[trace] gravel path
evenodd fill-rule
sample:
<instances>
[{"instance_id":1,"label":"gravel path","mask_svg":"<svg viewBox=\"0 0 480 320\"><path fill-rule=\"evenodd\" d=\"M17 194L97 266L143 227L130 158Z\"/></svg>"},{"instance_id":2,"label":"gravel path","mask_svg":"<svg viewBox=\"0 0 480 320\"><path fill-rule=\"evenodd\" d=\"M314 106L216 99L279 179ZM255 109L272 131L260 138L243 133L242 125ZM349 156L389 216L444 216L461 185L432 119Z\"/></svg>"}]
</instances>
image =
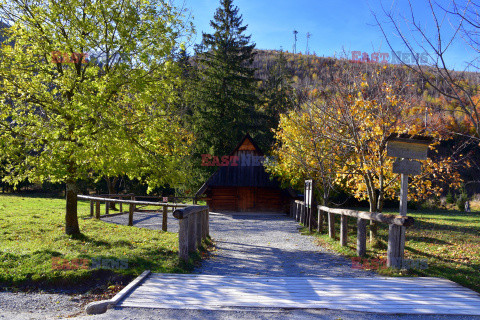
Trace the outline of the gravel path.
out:
<instances>
[{"instance_id":1,"label":"gravel path","mask_svg":"<svg viewBox=\"0 0 480 320\"><path fill-rule=\"evenodd\" d=\"M280 214L226 214L210 213L210 232L216 244L216 249L211 258L203 262L201 266L195 270L195 273L226 275L298 276L358 277L375 276L375 272L369 271L351 269L351 261L339 255L332 253L317 245L314 236L306 236L299 233L299 225L292 219Z\"/></svg>"},{"instance_id":2,"label":"gravel path","mask_svg":"<svg viewBox=\"0 0 480 320\"><path fill-rule=\"evenodd\" d=\"M44 293L24 293L0 292L0 319L10 320L13 319L56 319L71 315L77 315L83 312L82 304L83 300L81 295L54 294Z\"/></svg>"},{"instance_id":3,"label":"gravel path","mask_svg":"<svg viewBox=\"0 0 480 320\"><path fill-rule=\"evenodd\" d=\"M306 236L299 233L299 225L293 220L283 214L261 213L218 213L210 212L210 232L215 242L215 250L210 258L202 262L202 266L193 271L196 273L226 275L226 274L241 275L292 276L329 276L356 277L375 276L375 272L351 269L351 261L337 254L328 251L316 244L314 236ZM134 226L154 229L161 229L162 215L150 213L134 213ZM102 217L103 221L120 224L127 224L128 218L127 214L108 217ZM178 232L178 221L169 214L168 225L168 232Z\"/></svg>"},{"instance_id":4,"label":"gravel path","mask_svg":"<svg viewBox=\"0 0 480 320\"><path fill-rule=\"evenodd\" d=\"M137 227L146 228L156 230L161 230L162 228L163 213L145 212L135 212L133 224ZM127 225L128 223L128 214L119 214L121 215L106 216L102 216L101 219L103 221L116 224ZM171 209L168 212L167 228L169 232L177 233L179 227L178 220L173 217Z\"/></svg>"},{"instance_id":5,"label":"gravel path","mask_svg":"<svg viewBox=\"0 0 480 320\"><path fill-rule=\"evenodd\" d=\"M210 258L202 262L202 266L193 271L196 273L226 275L226 274L241 275L292 276L330 276L355 277L376 276L375 272L369 271L351 269L351 261L337 254L328 251L316 244L314 236L306 236L299 233L299 225L293 220L282 214L265 213L261 214L247 213L218 213L210 212L210 232L215 242L215 250ZM161 229L162 215L151 213L134 213L134 226L154 229ZM128 218L127 214L108 217L102 217L103 221L120 224L127 224ZM168 232L178 232L178 221L169 214L168 225Z\"/></svg>"}]
</instances>

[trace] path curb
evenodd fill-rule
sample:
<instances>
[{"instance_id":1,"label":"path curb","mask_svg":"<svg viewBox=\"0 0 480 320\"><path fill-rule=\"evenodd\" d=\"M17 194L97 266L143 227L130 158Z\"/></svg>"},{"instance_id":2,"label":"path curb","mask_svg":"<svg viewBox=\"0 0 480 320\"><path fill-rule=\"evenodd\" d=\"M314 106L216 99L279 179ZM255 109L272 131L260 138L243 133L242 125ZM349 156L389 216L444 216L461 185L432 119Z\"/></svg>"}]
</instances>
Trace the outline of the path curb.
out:
<instances>
[{"instance_id":1,"label":"path curb","mask_svg":"<svg viewBox=\"0 0 480 320\"><path fill-rule=\"evenodd\" d=\"M111 299L110 300L96 301L89 303L85 308L85 312L88 314L98 314L105 313L108 309L113 307L122 299L134 289L145 279L149 276L151 272L150 270L146 270L140 275L131 282Z\"/></svg>"}]
</instances>

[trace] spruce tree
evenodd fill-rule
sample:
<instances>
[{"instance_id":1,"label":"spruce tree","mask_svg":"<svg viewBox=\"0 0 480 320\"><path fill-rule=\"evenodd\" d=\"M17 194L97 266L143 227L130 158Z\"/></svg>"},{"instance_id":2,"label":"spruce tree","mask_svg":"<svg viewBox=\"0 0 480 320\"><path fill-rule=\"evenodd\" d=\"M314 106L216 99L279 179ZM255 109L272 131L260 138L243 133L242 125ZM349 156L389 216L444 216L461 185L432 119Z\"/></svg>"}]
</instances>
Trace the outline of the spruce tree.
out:
<instances>
[{"instance_id":1,"label":"spruce tree","mask_svg":"<svg viewBox=\"0 0 480 320\"><path fill-rule=\"evenodd\" d=\"M198 65L200 73L197 101L194 120L198 148L198 152L219 155L227 154L238 142L246 132L254 133L256 110L258 99L253 63L255 44L250 42L250 36L244 35L248 25L243 25L243 20L238 8L232 4L232 0L221 0L213 19L210 24L215 31L211 34L203 33L203 41L197 48Z\"/></svg>"},{"instance_id":2,"label":"spruce tree","mask_svg":"<svg viewBox=\"0 0 480 320\"><path fill-rule=\"evenodd\" d=\"M292 82L293 71L289 68L287 60L282 50L273 57L273 63L267 64L266 68L267 73L260 89L261 95L261 104L259 108L260 117L258 117L258 136L256 140L265 150L269 150L272 146L274 139L272 129L277 128L279 123L280 114L293 109L297 102Z\"/></svg>"}]
</instances>

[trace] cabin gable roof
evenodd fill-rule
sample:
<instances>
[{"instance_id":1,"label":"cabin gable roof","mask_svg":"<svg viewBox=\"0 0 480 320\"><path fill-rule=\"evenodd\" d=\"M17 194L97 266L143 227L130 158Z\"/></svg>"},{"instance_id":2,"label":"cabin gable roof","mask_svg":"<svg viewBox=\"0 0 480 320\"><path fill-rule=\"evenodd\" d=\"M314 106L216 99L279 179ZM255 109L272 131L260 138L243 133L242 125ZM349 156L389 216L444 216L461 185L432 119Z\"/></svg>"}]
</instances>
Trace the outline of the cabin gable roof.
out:
<instances>
[{"instance_id":1,"label":"cabin gable roof","mask_svg":"<svg viewBox=\"0 0 480 320\"><path fill-rule=\"evenodd\" d=\"M264 153L249 134L247 133L230 154L229 156L231 160L228 166L220 166L201 187L195 195L199 196L205 192L209 186L212 187L257 187L280 188L280 184L277 179L271 178L269 173L266 172L263 165ZM259 163L260 157L262 161Z\"/></svg>"}]
</instances>

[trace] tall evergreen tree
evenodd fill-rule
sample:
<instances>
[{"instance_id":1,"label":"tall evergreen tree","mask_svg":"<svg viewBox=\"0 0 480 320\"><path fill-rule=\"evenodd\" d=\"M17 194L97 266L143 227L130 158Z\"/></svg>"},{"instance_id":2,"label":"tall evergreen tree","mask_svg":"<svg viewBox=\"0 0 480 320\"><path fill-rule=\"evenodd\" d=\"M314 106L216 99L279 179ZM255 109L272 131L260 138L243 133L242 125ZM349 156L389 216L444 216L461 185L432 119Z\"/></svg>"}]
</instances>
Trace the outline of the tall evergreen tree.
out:
<instances>
[{"instance_id":1,"label":"tall evergreen tree","mask_svg":"<svg viewBox=\"0 0 480 320\"><path fill-rule=\"evenodd\" d=\"M272 65L267 68L267 73L260 89L261 93L261 105L259 109L261 116L257 118L259 131L256 141L266 150L270 149L274 140L274 135L272 129L277 129L281 114L293 109L297 102L295 92L292 82L293 71L288 67L288 63L284 53L281 51L275 55Z\"/></svg>"},{"instance_id":2,"label":"tall evergreen tree","mask_svg":"<svg viewBox=\"0 0 480 320\"><path fill-rule=\"evenodd\" d=\"M197 102L194 121L199 153L211 153L217 155L223 155L230 151L246 132L254 133L256 108L258 101L256 82L252 65L254 57L254 51L255 44L250 42L250 36L244 35L248 25L243 25L243 20L238 8L232 4L233 0L222 0L210 24L215 31L211 34L203 33L203 42L197 49L198 64L200 71Z\"/></svg>"}]
</instances>

